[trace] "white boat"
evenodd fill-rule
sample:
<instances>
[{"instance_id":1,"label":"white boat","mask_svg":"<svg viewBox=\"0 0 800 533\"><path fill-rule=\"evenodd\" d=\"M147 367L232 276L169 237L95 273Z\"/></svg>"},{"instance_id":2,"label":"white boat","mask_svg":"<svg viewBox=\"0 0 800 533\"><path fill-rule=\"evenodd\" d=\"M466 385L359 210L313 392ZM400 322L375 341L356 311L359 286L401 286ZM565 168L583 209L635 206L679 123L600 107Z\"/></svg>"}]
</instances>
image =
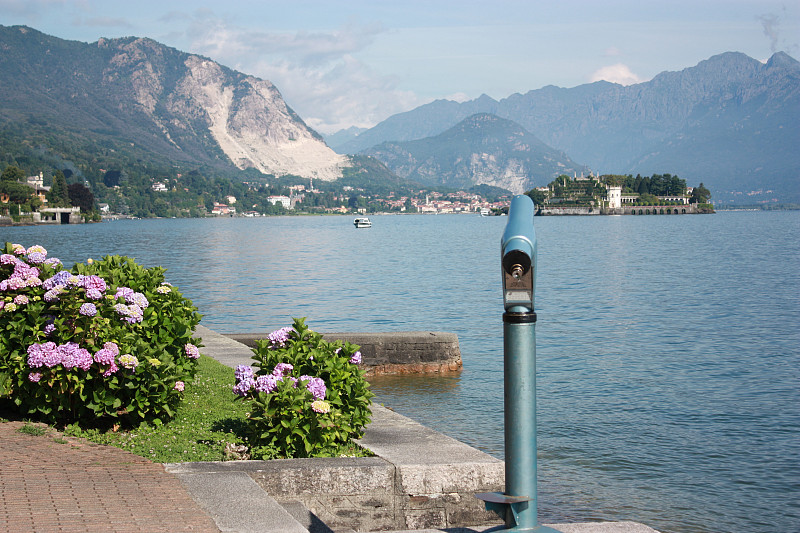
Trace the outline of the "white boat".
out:
<instances>
[{"instance_id":1,"label":"white boat","mask_svg":"<svg viewBox=\"0 0 800 533\"><path fill-rule=\"evenodd\" d=\"M487 208L481 208L480 211L480 216L485 217L490 215L490 210Z\"/></svg>"},{"instance_id":2,"label":"white boat","mask_svg":"<svg viewBox=\"0 0 800 533\"><path fill-rule=\"evenodd\" d=\"M368 228L372 226L372 224L368 217L361 217L359 218L355 218L354 221L354 226L357 228Z\"/></svg>"}]
</instances>

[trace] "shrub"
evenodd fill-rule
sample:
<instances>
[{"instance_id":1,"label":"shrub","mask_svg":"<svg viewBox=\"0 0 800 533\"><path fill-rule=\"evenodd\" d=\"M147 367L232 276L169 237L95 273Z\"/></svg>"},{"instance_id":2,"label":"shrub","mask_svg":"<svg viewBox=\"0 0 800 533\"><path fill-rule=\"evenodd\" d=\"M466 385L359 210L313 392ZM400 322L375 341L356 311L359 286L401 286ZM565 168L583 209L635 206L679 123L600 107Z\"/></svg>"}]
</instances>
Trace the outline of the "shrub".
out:
<instances>
[{"instance_id":1,"label":"shrub","mask_svg":"<svg viewBox=\"0 0 800 533\"><path fill-rule=\"evenodd\" d=\"M64 270L58 258L47 258L47 251L39 245L25 249L22 245L6 243L0 262L0 398L10 399L21 413L64 424L74 422L136 424L143 421L159 424L173 415L186 383L194 376L199 343L191 335L200 318L196 308L173 287L164 281L165 268L143 268L127 257L108 256L101 260L75 265L71 271Z\"/></svg>"},{"instance_id":2,"label":"shrub","mask_svg":"<svg viewBox=\"0 0 800 533\"><path fill-rule=\"evenodd\" d=\"M306 457L331 455L339 447L362 435L371 415L369 407L373 396L364 377L364 371L360 368L361 358L358 346L340 341L328 342L307 327L302 319L295 319L292 328L283 328L270 334L267 339L255 341L254 357L256 370L249 366L241 365L236 368L234 393L250 402L251 411L248 421L248 439L257 456L259 448L276 449L285 457Z\"/></svg>"}]
</instances>

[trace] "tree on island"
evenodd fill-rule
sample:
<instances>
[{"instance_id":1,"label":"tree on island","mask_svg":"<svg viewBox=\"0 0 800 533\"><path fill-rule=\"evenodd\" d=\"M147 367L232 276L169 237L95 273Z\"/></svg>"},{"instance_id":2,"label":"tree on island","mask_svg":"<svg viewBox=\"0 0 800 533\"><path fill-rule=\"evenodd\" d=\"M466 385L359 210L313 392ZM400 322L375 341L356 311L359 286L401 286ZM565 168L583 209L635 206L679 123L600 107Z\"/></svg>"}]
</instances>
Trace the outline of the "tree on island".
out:
<instances>
[{"instance_id":1,"label":"tree on island","mask_svg":"<svg viewBox=\"0 0 800 533\"><path fill-rule=\"evenodd\" d=\"M699 186L694 188L690 197L689 202L693 204L696 203L708 203L711 196L710 191L706 188L705 188L703 183L701 182Z\"/></svg>"},{"instance_id":2,"label":"tree on island","mask_svg":"<svg viewBox=\"0 0 800 533\"><path fill-rule=\"evenodd\" d=\"M532 189L525 194L529 196L536 206L539 207L543 206L545 202L547 196L546 196L545 192L536 189Z\"/></svg>"}]
</instances>

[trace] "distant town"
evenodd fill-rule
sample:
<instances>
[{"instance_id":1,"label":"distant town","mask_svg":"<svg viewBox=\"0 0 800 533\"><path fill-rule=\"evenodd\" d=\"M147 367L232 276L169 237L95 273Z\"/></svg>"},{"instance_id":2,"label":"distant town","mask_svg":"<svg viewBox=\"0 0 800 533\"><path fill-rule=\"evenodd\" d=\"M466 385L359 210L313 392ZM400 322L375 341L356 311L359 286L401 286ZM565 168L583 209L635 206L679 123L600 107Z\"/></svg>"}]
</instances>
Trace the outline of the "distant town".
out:
<instances>
[{"instance_id":1,"label":"distant town","mask_svg":"<svg viewBox=\"0 0 800 533\"><path fill-rule=\"evenodd\" d=\"M512 196L509 191L480 185L470 190L443 191L403 186L400 192L338 184L334 182L298 178L289 182L211 180L199 176L177 174L174 178L146 180L137 186L121 174L93 185L87 182L66 183L64 175L58 170L48 181L42 173L26 177L19 168L9 166L4 169L0 181L0 224L58 224L98 221L105 219L159 217L255 217L286 214L349 214L362 215L382 213L459 214L501 215L506 213ZM538 215L657 214L677 214L714 212L709 200L711 193L702 185L687 188L685 180L669 174L649 176L615 175L560 176L547 185L525 192L535 201ZM107 201L97 201L90 188L99 189Z\"/></svg>"}]
</instances>

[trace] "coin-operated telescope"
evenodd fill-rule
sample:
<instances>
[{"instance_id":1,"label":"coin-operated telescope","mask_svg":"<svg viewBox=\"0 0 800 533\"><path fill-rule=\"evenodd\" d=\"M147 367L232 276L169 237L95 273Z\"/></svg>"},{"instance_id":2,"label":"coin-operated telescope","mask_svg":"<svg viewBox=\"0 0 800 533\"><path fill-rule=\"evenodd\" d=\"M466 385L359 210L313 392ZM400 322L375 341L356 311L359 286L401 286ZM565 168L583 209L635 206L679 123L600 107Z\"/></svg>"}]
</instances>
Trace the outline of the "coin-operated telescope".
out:
<instances>
[{"instance_id":1,"label":"coin-operated telescope","mask_svg":"<svg viewBox=\"0 0 800 533\"><path fill-rule=\"evenodd\" d=\"M521 195L513 197L509 210L509 219L501 241L501 259L504 309L504 408L505 466L505 492L476 494L478 498L484 501L486 509L494 511L504 519L507 530L540 533L559 533L554 529L538 524L537 509L537 480L535 327L536 315L534 311L537 244L533 225L534 205L529 196Z\"/></svg>"}]
</instances>

